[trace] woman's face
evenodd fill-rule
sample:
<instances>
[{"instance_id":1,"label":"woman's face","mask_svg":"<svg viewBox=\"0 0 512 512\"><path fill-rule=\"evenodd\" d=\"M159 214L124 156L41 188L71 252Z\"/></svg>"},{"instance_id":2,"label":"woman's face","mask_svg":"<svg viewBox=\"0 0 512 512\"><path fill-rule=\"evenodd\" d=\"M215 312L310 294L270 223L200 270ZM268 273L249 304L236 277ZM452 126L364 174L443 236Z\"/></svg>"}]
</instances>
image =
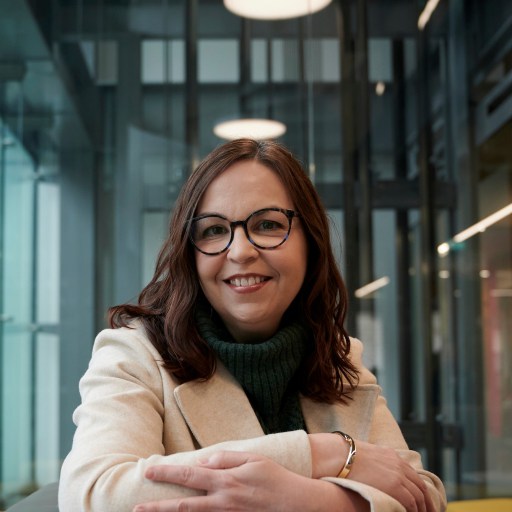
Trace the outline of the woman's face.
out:
<instances>
[{"instance_id":1,"label":"woman's face","mask_svg":"<svg viewBox=\"0 0 512 512\"><path fill-rule=\"evenodd\" d=\"M266 340L276 332L284 313L298 293L304 280L307 263L307 242L299 220L295 217L292 222L292 227L288 240L282 245L272 250L258 249L249 242L241 226L236 226L232 244L225 252L212 256L195 251L196 266L202 290L212 306L220 316L232 336L239 342L256 342ZM284 186L276 173L258 162L253 160L237 162L212 181L201 199L195 215L221 214L231 221L244 220L254 211L273 207L294 210L294 206Z\"/></svg>"}]
</instances>

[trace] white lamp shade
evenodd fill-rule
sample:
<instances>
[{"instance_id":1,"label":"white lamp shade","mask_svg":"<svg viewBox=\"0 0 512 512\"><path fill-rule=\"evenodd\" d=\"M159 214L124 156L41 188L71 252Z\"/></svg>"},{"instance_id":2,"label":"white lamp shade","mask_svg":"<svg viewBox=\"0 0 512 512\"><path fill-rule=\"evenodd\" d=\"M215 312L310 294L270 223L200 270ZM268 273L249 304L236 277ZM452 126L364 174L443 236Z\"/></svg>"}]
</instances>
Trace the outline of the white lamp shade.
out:
<instances>
[{"instance_id":1,"label":"white lamp shade","mask_svg":"<svg viewBox=\"0 0 512 512\"><path fill-rule=\"evenodd\" d=\"M222 122L217 124L213 130L215 135L223 139L230 140L241 138L250 138L258 140L273 139L278 138L286 132L286 126L282 123L278 121L267 119L247 119L236 119Z\"/></svg>"},{"instance_id":2,"label":"white lamp shade","mask_svg":"<svg viewBox=\"0 0 512 512\"><path fill-rule=\"evenodd\" d=\"M329 0L224 0L224 4L227 9L239 16L253 19L266 20L273 20L294 18L314 13L322 9L332 2Z\"/></svg>"}]
</instances>

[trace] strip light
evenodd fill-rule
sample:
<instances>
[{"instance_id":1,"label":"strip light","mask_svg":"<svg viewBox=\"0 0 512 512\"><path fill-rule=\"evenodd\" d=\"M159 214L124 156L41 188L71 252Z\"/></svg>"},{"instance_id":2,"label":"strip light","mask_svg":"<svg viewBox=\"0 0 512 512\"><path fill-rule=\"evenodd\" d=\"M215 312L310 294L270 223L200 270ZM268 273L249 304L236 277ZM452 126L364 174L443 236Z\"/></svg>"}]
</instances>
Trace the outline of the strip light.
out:
<instances>
[{"instance_id":1,"label":"strip light","mask_svg":"<svg viewBox=\"0 0 512 512\"><path fill-rule=\"evenodd\" d=\"M256 119L247 118L243 119L236 119L222 122L216 125L213 130L218 137L228 140L233 140L239 138L252 138L257 140L274 139L283 135L286 131L286 125L278 121L267 119Z\"/></svg>"},{"instance_id":2,"label":"strip light","mask_svg":"<svg viewBox=\"0 0 512 512\"><path fill-rule=\"evenodd\" d=\"M239 16L252 19L267 20L273 20L294 18L314 13L324 8L331 3L331 0L234 0L224 0L224 6L230 11Z\"/></svg>"},{"instance_id":3,"label":"strip light","mask_svg":"<svg viewBox=\"0 0 512 512\"><path fill-rule=\"evenodd\" d=\"M508 216L512 214L512 202L510 204L488 216L457 234L449 241L442 243L437 247L437 251L440 256L446 256L451 249L453 245L458 244L479 233L484 232L487 228Z\"/></svg>"},{"instance_id":4,"label":"strip light","mask_svg":"<svg viewBox=\"0 0 512 512\"><path fill-rule=\"evenodd\" d=\"M502 298L506 297L508 298L512 298L512 289L494 289L490 291L490 295L496 298Z\"/></svg>"},{"instance_id":5,"label":"strip light","mask_svg":"<svg viewBox=\"0 0 512 512\"><path fill-rule=\"evenodd\" d=\"M423 30L426 25L430 19L432 14L438 5L440 0L428 0L425 6L418 19L418 26L419 30Z\"/></svg>"},{"instance_id":6,"label":"strip light","mask_svg":"<svg viewBox=\"0 0 512 512\"><path fill-rule=\"evenodd\" d=\"M365 285L355 290L354 294L358 298L363 298L367 296L381 288L389 284L390 280L388 276L383 276L385 277L380 278Z\"/></svg>"}]
</instances>

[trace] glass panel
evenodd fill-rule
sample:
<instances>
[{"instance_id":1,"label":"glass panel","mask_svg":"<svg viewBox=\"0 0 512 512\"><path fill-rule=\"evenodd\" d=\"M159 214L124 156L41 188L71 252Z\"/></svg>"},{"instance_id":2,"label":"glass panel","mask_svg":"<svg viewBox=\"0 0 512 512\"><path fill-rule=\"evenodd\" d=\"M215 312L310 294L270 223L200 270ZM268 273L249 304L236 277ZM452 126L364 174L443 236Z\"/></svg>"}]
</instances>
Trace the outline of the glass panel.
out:
<instances>
[{"instance_id":1,"label":"glass panel","mask_svg":"<svg viewBox=\"0 0 512 512\"><path fill-rule=\"evenodd\" d=\"M37 307L36 318L38 324L58 324L60 315L60 235L60 188L57 183L45 182L39 182L37 189L37 246L36 250L37 260L37 282L36 291L37 295L36 302Z\"/></svg>"},{"instance_id":2,"label":"glass panel","mask_svg":"<svg viewBox=\"0 0 512 512\"><path fill-rule=\"evenodd\" d=\"M391 40L382 38L370 38L368 41L368 78L371 84L372 83L382 82L389 83L393 80L392 44Z\"/></svg>"},{"instance_id":3,"label":"glass panel","mask_svg":"<svg viewBox=\"0 0 512 512\"><path fill-rule=\"evenodd\" d=\"M1 456L0 467L2 483L0 501L10 503L19 495L30 489L34 479L33 455L34 445L32 428L33 414L33 371L34 367L33 352L33 284L34 270L33 266L34 242L34 193L35 187L33 162L14 136L4 126L1 139L4 143L0 161L2 181L2 230L1 251L4 256L2 265L2 317L0 343L1 415L0 420L1 442Z\"/></svg>"},{"instance_id":4,"label":"glass panel","mask_svg":"<svg viewBox=\"0 0 512 512\"><path fill-rule=\"evenodd\" d=\"M59 436L60 432L59 423L59 382L60 377L59 360L59 336L53 334L37 333L36 341L34 376L35 424L34 441L35 445L34 462L34 481L40 486L57 481L59 477L61 461L59 455Z\"/></svg>"},{"instance_id":5,"label":"glass panel","mask_svg":"<svg viewBox=\"0 0 512 512\"><path fill-rule=\"evenodd\" d=\"M268 62L267 55L268 41L261 39L251 39L251 80L256 83L264 83L268 81Z\"/></svg>"},{"instance_id":6,"label":"glass panel","mask_svg":"<svg viewBox=\"0 0 512 512\"><path fill-rule=\"evenodd\" d=\"M162 40L146 40L142 42L142 53L141 57L142 61L141 65L142 73L141 79L143 83L149 84L154 83L164 83L165 79L165 42Z\"/></svg>"},{"instance_id":7,"label":"glass panel","mask_svg":"<svg viewBox=\"0 0 512 512\"><path fill-rule=\"evenodd\" d=\"M423 390L423 384L425 380L423 358L424 354L422 348L425 342L425 333L424 318L422 311L425 306L422 299L421 236L421 229L419 216L419 212L415 211L409 211L409 250L411 257L409 272L410 282L410 295L408 299L410 303L412 338L414 341L411 345L411 374L413 377L409 383L411 387L409 391L412 398L412 405L409 420L418 421L425 421L425 402Z\"/></svg>"},{"instance_id":8,"label":"glass panel","mask_svg":"<svg viewBox=\"0 0 512 512\"><path fill-rule=\"evenodd\" d=\"M510 475L512 475L512 318L511 314L512 308L512 213L504 219L492 225L478 235L479 248L478 267L481 289L483 361L481 370L485 376L485 412L486 464L488 468L486 479L488 494L499 496L510 490ZM488 140L480 150L481 173L478 187L479 219L485 218L494 212L508 205L512 205L512 154L503 150L503 146L512 134L512 123L510 123Z\"/></svg>"},{"instance_id":9,"label":"glass panel","mask_svg":"<svg viewBox=\"0 0 512 512\"><path fill-rule=\"evenodd\" d=\"M374 337L369 339L368 343L374 343L376 355L376 370L380 384L385 390L389 406L395 417L400 418L400 373L399 368L400 360L399 353L398 312L396 299L398 291L396 262L397 258L395 238L394 234L395 230L396 216L394 211L376 210L373 214L373 248L375 256L373 260L375 280L379 279L386 284L376 291L373 298L375 326Z\"/></svg>"},{"instance_id":10,"label":"glass panel","mask_svg":"<svg viewBox=\"0 0 512 512\"><path fill-rule=\"evenodd\" d=\"M145 84L178 83L183 83L185 79L185 46L184 41L178 40L169 41L163 40L142 40L141 70L142 74L141 81Z\"/></svg>"},{"instance_id":11,"label":"glass panel","mask_svg":"<svg viewBox=\"0 0 512 512\"><path fill-rule=\"evenodd\" d=\"M166 238L169 218L169 212L144 212L142 226L142 243L143 247L142 264L142 278L141 289L150 281L153 275L158 254L163 242Z\"/></svg>"},{"instance_id":12,"label":"glass panel","mask_svg":"<svg viewBox=\"0 0 512 512\"><path fill-rule=\"evenodd\" d=\"M118 43L115 41L99 41L96 46L96 54L95 58L96 62L96 77L98 84L105 85L112 85L117 83L118 79Z\"/></svg>"},{"instance_id":13,"label":"glass panel","mask_svg":"<svg viewBox=\"0 0 512 512\"><path fill-rule=\"evenodd\" d=\"M286 39L273 39L271 43L272 53L272 72L271 76L273 82L297 82L299 78L299 54L298 41L295 39L284 40Z\"/></svg>"},{"instance_id":14,"label":"glass panel","mask_svg":"<svg viewBox=\"0 0 512 512\"><path fill-rule=\"evenodd\" d=\"M0 510L6 508L44 484L58 480L61 459L59 451L60 447L59 408L60 388L58 323L60 318L60 284L61 262L60 217L61 213L58 174L59 153L52 138L54 129L64 131L71 142L74 134L73 120L66 113L65 99L61 96L49 60L35 58L27 67L31 85L20 76L20 80L0 81L0 210L0 370ZM41 102L47 101L51 91L59 97L44 113L37 110ZM32 94L29 108L26 99L27 89ZM64 119L52 117L55 109Z\"/></svg>"},{"instance_id":15,"label":"glass panel","mask_svg":"<svg viewBox=\"0 0 512 512\"><path fill-rule=\"evenodd\" d=\"M208 40L204 39L199 41L198 50L198 78L200 83L235 83L239 81L240 72L239 69L239 48L238 41L234 40Z\"/></svg>"},{"instance_id":16,"label":"glass panel","mask_svg":"<svg viewBox=\"0 0 512 512\"><path fill-rule=\"evenodd\" d=\"M338 82L340 78L339 42L335 39L321 39L319 38L306 41L305 48L308 63L307 70L308 80L315 82Z\"/></svg>"},{"instance_id":17,"label":"glass panel","mask_svg":"<svg viewBox=\"0 0 512 512\"><path fill-rule=\"evenodd\" d=\"M58 480L60 471L59 440L60 429L59 424L60 371L59 336L51 332L57 330L60 317L60 248L61 228L60 187L58 183L49 181L45 182L42 177L37 185L37 243L35 255L37 261L35 283L37 330L35 336L33 379L34 383L33 399L35 403L33 432L34 440L34 483L41 486ZM43 177L50 169L40 168L38 173Z\"/></svg>"}]
</instances>

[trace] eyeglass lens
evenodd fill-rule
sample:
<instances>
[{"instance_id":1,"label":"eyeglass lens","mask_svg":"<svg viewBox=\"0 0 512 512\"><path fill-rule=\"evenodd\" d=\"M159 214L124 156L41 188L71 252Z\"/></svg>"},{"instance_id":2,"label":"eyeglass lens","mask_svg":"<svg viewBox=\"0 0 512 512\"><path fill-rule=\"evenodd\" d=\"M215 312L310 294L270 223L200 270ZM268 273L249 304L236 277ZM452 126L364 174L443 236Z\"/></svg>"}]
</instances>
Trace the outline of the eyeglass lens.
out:
<instances>
[{"instance_id":1,"label":"eyeglass lens","mask_svg":"<svg viewBox=\"0 0 512 512\"><path fill-rule=\"evenodd\" d=\"M267 209L252 213L245 222L249 239L253 244L261 248L274 248L280 245L287 237L290 231L291 221L284 212L276 210ZM204 253L213 254L220 252L226 249L232 240L231 227L231 222L219 216L212 215L201 218L195 219L192 224L192 240L195 246Z\"/></svg>"}]
</instances>

